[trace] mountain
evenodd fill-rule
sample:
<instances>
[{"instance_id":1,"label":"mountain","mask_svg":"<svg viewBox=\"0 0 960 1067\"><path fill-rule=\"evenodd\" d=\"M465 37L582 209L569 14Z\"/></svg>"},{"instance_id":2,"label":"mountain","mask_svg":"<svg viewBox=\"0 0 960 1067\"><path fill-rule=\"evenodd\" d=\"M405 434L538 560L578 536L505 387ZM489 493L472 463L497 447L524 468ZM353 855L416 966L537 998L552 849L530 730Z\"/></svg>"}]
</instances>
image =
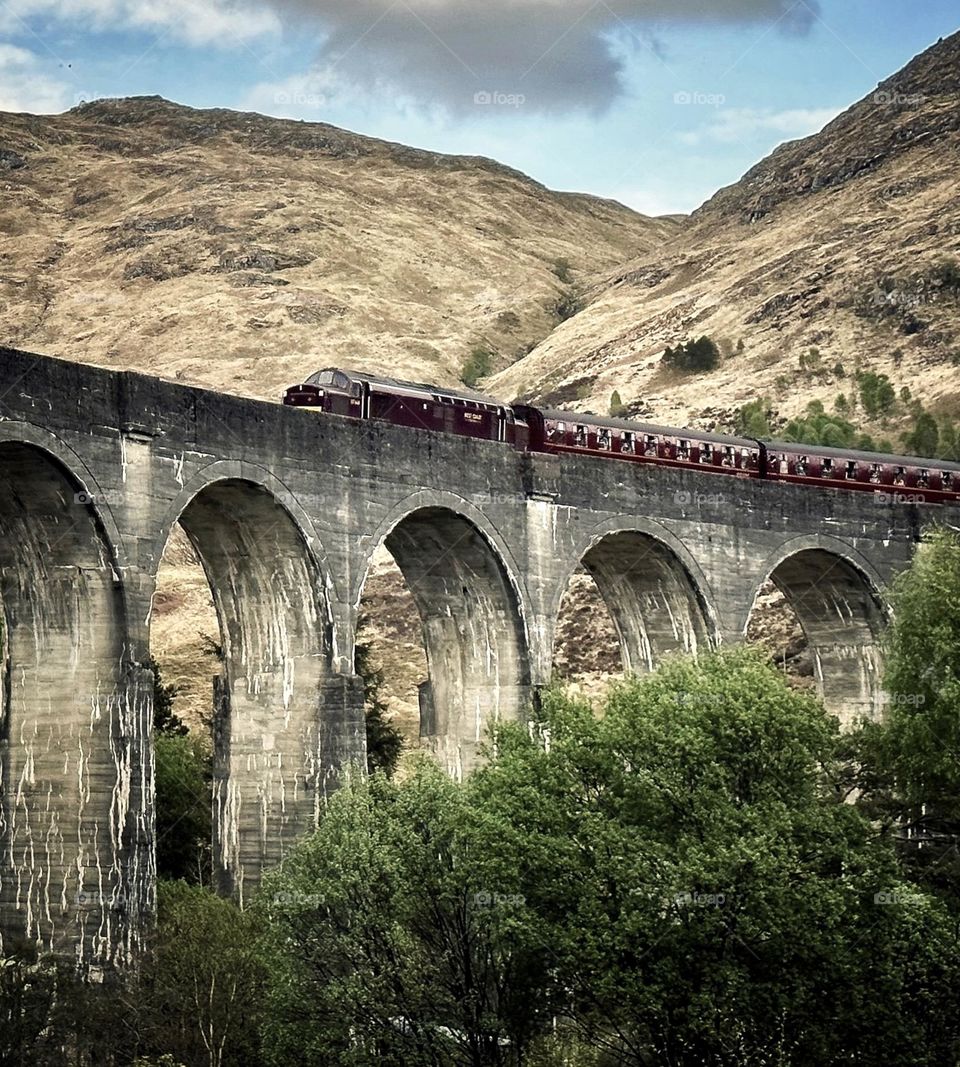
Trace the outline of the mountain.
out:
<instances>
[{"instance_id":1,"label":"mountain","mask_svg":"<svg viewBox=\"0 0 960 1067\"><path fill-rule=\"evenodd\" d=\"M483 346L501 367L547 336L559 320L558 308L573 281L593 280L627 257L656 250L680 227L676 219L650 220L616 203L584 195L557 193L493 160L435 154L354 134L334 127L220 110L197 110L151 97L90 102L60 116L0 115L0 337L9 345L106 366L132 368L245 395L276 399L284 387L318 366L343 363L448 384L455 382L470 351Z\"/></svg>"},{"instance_id":2,"label":"mountain","mask_svg":"<svg viewBox=\"0 0 960 1067\"><path fill-rule=\"evenodd\" d=\"M668 246L631 258L583 294L584 309L564 322L526 357L494 377L491 388L501 393L606 413L614 389L628 409L668 423L708 427L728 423L733 410L761 395L781 419L799 414L811 400L820 399L829 412L839 392L850 394L856 370L888 374L898 393L904 386L937 414L960 414L960 272L950 258L960 256L960 33L938 42L815 135L782 145L735 184L720 191L696 211ZM683 374L661 361L665 348L704 335L714 340L725 357L710 373ZM901 403L886 421L865 428L892 436L910 420L907 406Z\"/></svg>"}]
</instances>

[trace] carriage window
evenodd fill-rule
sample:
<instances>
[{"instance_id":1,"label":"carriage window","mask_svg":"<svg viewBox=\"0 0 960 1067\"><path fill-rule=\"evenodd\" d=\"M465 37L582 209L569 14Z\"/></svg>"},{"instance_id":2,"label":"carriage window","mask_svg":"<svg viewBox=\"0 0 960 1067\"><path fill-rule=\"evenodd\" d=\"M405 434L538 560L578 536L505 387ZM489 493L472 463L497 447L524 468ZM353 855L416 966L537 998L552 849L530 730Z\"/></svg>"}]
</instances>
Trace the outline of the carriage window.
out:
<instances>
[{"instance_id":1,"label":"carriage window","mask_svg":"<svg viewBox=\"0 0 960 1067\"><path fill-rule=\"evenodd\" d=\"M807 456L799 456L796 461L795 466L795 473L801 476L805 475L807 471L808 461Z\"/></svg>"},{"instance_id":2,"label":"carriage window","mask_svg":"<svg viewBox=\"0 0 960 1067\"><path fill-rule=\"evenodd\" d=\"M905 483L905 469L902 467L896 467L894 475L893 484L899 486L903 486Z\"/></svg>"},{"instance_id":3,"label":"carriage window","mask_svg":"<svg viewBox=\"0 0 960 1067\"><path fill-rule=\"evenodd\" d=\"M657 445L656 438L651 435L646 435L645 439L644 454L647 456L657 456Z\"/></svg>"},{"instance_id":4,"label":"carriage window","mask_svg":"<svg viewBox=\"0 0 960 1067\"><path fill-rule=\"evenodd\" d=\"M871 464L870 475L869 479L871 483L878 484L881 480L881 468L880 464L875 463Z\"/></svg>"},{"instance_id":5,"label":"carriage window","mask_svg":"<svg viewBox=\"0 0 960 1067\"><path fill-rule=\"evenodd\" d=\"M941 475L941 479L942 487L947 490L952 488L953 477L951 472L945 470Z\"/></svg>"},{"instance_id":6,"label":"carriage window","mask_svg":"<svg viewBox=\"0 0 960 1067\"><path fill-rule=\"evenodd\" d=\"M635 443L634 434L628 431L624 431L622 436L620 452L625 453L633 453L635 448Z\"/></svg>"},{"instance_id":7,"label":"carriage window","mask_svg":"<svg viewBox=\"0 0 960 1067\"><path fill-rule=\"evenodd\" d=\"M848 480L857 478L857 465L855 461L848 461L846 464L845 476Z\"/></svg>"},{"instance_id":8,"label":"carriage window","mask_svg":"<svg viewBox=\"0 0 960 1067\"><path fill-rule=\"evenodd\" d=\"M833 471L833 466L832 459L828 458L823 458L821 466L821 477L825 477L827 478L832 477Z\"/></svg>"},{"instance_id":9,"label":"carriage window","mask_svg":"<svg viewBox=\"0 0 960 1067\"><path fill-rule=\"evenodd\" d=\"M680 460L688 460L690 451L689 446L689 441L680 439L677 455Z\"/></svg>"},{"instance_id":10,"label":"carriage window","mask_svg":"<svg viewBox=\"0 0 960 1067\"><path fill-rule=\"evenodd\" d=\"M750 451L746 446L741 449L741 467L745 468L749 467Z\"/></svg>"},{"instance_id":11,"label":"carriage window","mask_svg":"<svg viewBox=\"0 0 960 1067\"><path fill-rule=\"evenodd\" d=\"M576 428L576 446L585 447L587 443L587 437L586 428L580 424Z\"/></svg>"},{"instance_id":12,"label":"carriage window","mask_svg":"<svg viewBox=\"0 0 960 1067\"><path fill-rule=\"evenodd\" d=\"M555 435L557 431L557 427L552 424L547 424L546 429L546 437L551 440Z\"/></svg>"},{"instance_id":13,"label":"carriage window","mask_svg":"<svg viewBox=\"0 0 960 1067\"><path fill-rule=\"evenodd\" d=\"M735 460L734 449L727 445L724 449L724 454L722 462L722 465L726 467L735 467Z\"/></svg>"},{"instance_id":14,"label":"carriage window","mask_svg":"<svg viewBox=\"0 0 960 1067\"><path fill-rule=\"evenodd\" d=\"M597 447L604 450L610 450L611 442L610 431L607 429L602 429L598 431L597 440Z\"/></svg>"},{"instance_id":15,"label":"carriage window","mask_svg":"<svg viewBox=\"0 0 960 1067\"><path fill-rule=\"evenodd\" d=\"M699 456L699 463L712 463L713 459L712 449L710 443L702 443L700 447Z\"/></svg>"},{"instance_id":16,"label":"carriage window","mask_svg":"<svg viewBox=\"0 0 960 1067\"><path fill-rule=\"evenodd\" d=\"M926 469L921 469L918 474L917 485L922 488L925 488L929 486L929 471Z\"/></svg>"},{"instance_id":17,"label":"carriage window","mask_svg":"<svg viewBox=\"0 0 960 1067\"><path fill-rule=\"evenodd\" d=\"M556 432L563 434L565 433L565 422L558 422L556 425Z\"/></svg>"}]
</instances>

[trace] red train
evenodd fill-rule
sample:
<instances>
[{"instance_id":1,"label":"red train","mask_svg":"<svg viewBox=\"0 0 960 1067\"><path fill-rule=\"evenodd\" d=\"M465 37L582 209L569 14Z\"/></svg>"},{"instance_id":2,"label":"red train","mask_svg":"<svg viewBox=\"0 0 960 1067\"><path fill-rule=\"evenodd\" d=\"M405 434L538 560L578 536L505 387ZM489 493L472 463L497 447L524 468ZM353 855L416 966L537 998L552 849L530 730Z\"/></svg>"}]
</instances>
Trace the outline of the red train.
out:
<instances>
[{"instance_id":1,"label":"red train","mask_svg":"<svg viewBox=\"0 0 960 1067\"><path fill-rule=\"evenodd\" d=\"M399 425L501 442L521 451L584 454L606 459L694 469L721 475L884 493L903 503L943 503L960 501L960 464L912 457L844 450L822 446L730 436L539 408L524 404L508 405L462 386L453 390L330 367L287 389L283 403L349 417L380 420Z\"/></svg>"}]
</instances>

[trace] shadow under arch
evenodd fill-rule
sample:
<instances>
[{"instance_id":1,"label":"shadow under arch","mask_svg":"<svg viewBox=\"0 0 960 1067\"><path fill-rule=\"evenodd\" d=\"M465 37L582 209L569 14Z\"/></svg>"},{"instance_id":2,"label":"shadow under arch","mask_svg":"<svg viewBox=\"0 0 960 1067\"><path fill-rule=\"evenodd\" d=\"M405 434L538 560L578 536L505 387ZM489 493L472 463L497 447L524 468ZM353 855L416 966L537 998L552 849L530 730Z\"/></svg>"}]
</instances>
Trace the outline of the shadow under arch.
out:
<instances>
[{"instance_id":1,"label":"shadow under arch","mask_svg":"<svg viewBox=\"0 0 960 1067\"><path fill-rule=\"evenodd\" d=\"M0 598L3 608L4 696L0 729L0 819L4 854L0 870L0 921L5 941L25 940L44 950L70 955L84 966L128 963L137 949L153 900L153 845L150 675L133 657L117 543L106 532L114 526L87 471L76 472L59 456L38 444L7 439L0 442Z\"/></svg>"},{"instance_id":2,"label":"shadow under arch","mask_svg":"<svg viewBox=\"0 0 960 1067\"><path fill-rule=\"evenodd\" d=\"M592 577L612 619L619 641L624 671L637 674L653 670L663 656L678 652L694 653L716 645L716 614L706 577L685 548L671 533L646 519L609 521L588 532L578 551L578 561L560 585L554 597L553 618L559 615L563 598L576 570L582 566Z\"/></svg>"},{"instance_id":3,"label":"shadow under arch","mask_svg":"<svg viewBox=\"0 0 960 1067\"><path fill-rule=\"evenodd\" d=\"M847 727L862 718L880 718L883 707L881 643L889 615L881 595L881 581L875 570L860 554L838 539L820 536L807 536L788 541L766 560L751 599L751 614L763 587L769 580L781 592L795 613L812 652L815 682L825 706ZM743 625L744 633L749 622L749 614Z\"/></svg>"},{"instance_id":4,"label":"shadow under arch","mask_svg":"<svg viewBox=\"0 0 960 1067\"><path fill-rule=\"evenodd\" d=\"M214 679L214 727L213 856L215 877L220 890L245 900L265 869L278 864L294 841L315 824L321 798L344 755L364 756L361 708L359 725L347 706L351 679L332 673L332 630L324 571L300 523L295 520L287 503L258 481L228 476L210 479L209 475L187 489L165 529L167 535L177 521L190 540L204 570L216 608L222 643L220 676Z\"/></svg>"},{"instance_id":5,"label":"shadow under arch","mask_svg":"<svg viewBox=\"0 0 960 1067\"><path fill-rule=\"evenodd\" d=\"M418 495L393 511L374 536L365 564L364 582L374 550L382 543L395 559L419 612L429 677L419 687L421 741L453 777L461 778L474 767L490 721L522 718L531 696L531 678L526 629L520 592L501 550L481 516L471 515L465 503L432 494L427 498ZM356 600L358 606L363 587L361 583Z\"/></svg>"}]
</instances>

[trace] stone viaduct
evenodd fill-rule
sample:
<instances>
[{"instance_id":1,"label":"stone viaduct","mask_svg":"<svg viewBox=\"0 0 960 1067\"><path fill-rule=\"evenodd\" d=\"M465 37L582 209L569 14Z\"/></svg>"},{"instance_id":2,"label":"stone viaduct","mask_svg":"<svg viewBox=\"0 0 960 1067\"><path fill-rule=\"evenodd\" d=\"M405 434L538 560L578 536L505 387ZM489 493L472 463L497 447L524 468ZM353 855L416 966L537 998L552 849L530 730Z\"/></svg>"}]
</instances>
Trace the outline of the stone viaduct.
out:
<instances>
[{"instance_id":1,"label":"stone viaduct","mask_svg":"<svg viewBox=\"0 0 960 1067\"><path fill-rule=\"evenodd\" d=\"M399 565L421 613L429 676L421 686L421 734L452 774L468 770L490 719L521 716L535 691L550 680L555 619L568 581L580 565L593 575L616 624L626 668L647 671L663 654L741 640L758 591L770 576L793 603L814 652L818 683L829 706L846 719L879 709L877 640L884 621L879 591L907 561L930 508L892 503L861 493L793 487L609 461L520 454L501 444L331 417L0 348L0 591L4 619L0 756L0 933L5 948L25 941L97 968L135 956L154 900L152 677L148 664L152 594L159 560L173 525L180 522L201 557L219 615L224 655L215 690L215 858L224 886L243 898L314 819L341 766L365 755L361 683L352 670L359 600L371 556L384 542Z\"/></svg>"}]
</instances>

